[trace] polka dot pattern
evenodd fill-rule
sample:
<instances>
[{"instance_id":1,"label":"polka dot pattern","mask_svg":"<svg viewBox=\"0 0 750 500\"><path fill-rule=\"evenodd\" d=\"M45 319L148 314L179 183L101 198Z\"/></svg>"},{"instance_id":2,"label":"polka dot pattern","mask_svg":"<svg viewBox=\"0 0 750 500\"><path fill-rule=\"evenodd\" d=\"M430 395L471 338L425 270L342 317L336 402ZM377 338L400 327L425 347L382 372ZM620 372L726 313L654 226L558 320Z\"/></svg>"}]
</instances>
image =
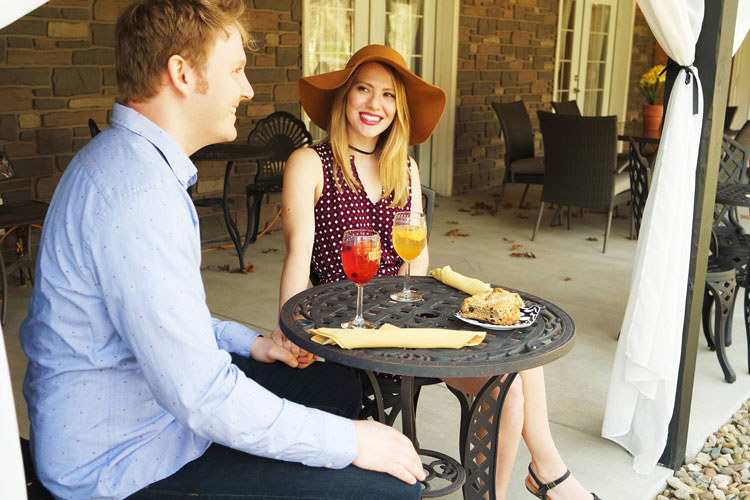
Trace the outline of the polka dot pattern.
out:
<instances>
[{"instance_id":1,"label":"polka dot pattern","mask_svg":"<svg viewBox=\"0 0 750 500\"><path fill-rule=\"evenodd\" d=\"M393 199L393 194L374 203L368 197L364 189L352 191L345 182L342 173L338 172L340 191L334 182L333 165L333 153L329 141L312 146L323 162L324 184L321 196L315 207L315 233L312 257L312 266L321 283L333 282L347 279L341 261L341 245L344 232L350 229L372 229L379 234L381 242L381 263L376 276L396 276L403 262L394 249L392 238L392 228L394 215L396 211L411 210L411 185L409 189L409 197L404 207L389 207ZM357 170L352 156L351 166L355 179L359 181ZM410 167L410 162L406 163L407 172Z\"/></svg>"}]
</instances>

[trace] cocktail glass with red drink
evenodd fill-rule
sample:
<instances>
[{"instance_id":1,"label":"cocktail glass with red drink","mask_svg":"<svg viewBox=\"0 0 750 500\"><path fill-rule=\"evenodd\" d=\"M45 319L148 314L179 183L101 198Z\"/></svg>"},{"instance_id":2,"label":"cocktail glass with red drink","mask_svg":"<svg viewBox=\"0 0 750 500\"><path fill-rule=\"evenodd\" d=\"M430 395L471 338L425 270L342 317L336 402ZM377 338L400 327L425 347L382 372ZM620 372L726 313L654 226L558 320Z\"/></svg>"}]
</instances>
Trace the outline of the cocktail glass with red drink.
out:
<instances>
[{"instance_id":1,"label":"cocktail glass with red drink","mask_svg":"<svg viewBox=\"0 0 750 500\"><path fill-rule=\"evenodd\" d=\"M345 230L342 243L342 263L345 274L357 285L357 296L356 315L354 319L341 324L341 328L374 328L375 326L372 322L366 321L363 316L363 286L375 276L380 264L380 239L378 233L372 230L362 229Z\"/></svg>"}]
</instances>

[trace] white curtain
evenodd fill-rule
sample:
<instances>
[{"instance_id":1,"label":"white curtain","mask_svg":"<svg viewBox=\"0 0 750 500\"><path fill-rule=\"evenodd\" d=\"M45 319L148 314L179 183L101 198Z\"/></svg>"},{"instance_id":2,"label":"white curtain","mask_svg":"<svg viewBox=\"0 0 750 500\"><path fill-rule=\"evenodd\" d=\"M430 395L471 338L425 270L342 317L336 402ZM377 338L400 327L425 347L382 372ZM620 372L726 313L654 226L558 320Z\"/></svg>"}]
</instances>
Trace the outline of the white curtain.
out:
<instances>
[{"instance_id":1,"label":"white curtain","mask_svg":"<svg viewBox=\"0 0 750 500\"><path fill-rule=\"evenodd\" d=\"M732 55L736 54L743 42L750 28L750 0L739 0L738 7L735 31L734 36L733 50Z\"/></svg>"},{"instance_id":2,"label":"white curtain","mask_svg":"<svg viewBox=\"0 0 750 500\"><path fill-rule=\"evenodd\" d=\"M696 45L704 14L704 0L638 0L639 4L651 30L661 46L672 60L689 69L690 81L686 84L687 70L681 69L674 82L669 99L651 187L645 210L637 247L629 299L618 345L606 406L602 435L622 445L634 456L634 469L640 473L649 473L656 464L666 444L668 425L672 415L680 356L687 281L688 277L696 168L703 114L703 101L697 69L693 65ZM698 112L694 115L694 89L697 85Z\"/></svg>"},{"instance_id":3,"label":"white curtain","mask_svg":"<svg viewBox=\"0 0 750 500\"><path fill-rule=\"evenodd\" d=\"M24 477L23 465L20 450L17 420L8 364L5 349L2 328L0 328L0 448L3 458L0 470L0 483L3 497L21 500L27 499ZM8 25L46 2L46 0L28 0L24 1L12 0L0 0L0 29Z\"/></svg>"},{"instance_id":4,"label":"white curtain","mask_svg":"<svg viewBox=\"0 0 750 500\"><path fill-rule=\"evenodd\" d=\"M0 0L0 29L1 29L28 13L47 2L47 0L26 0L22 1L18 0Z\"/></svg>"},{"instance_id":5,"label":"white curtain","mask_svg":"<svg viewBox=\"0 0 750 500\"><path fill-rule=\"evenodd\" d=\"M18 427L6 353L2 331L0 327L0 450L2 450L3 464L0 468L0 482L3 492L1 496L12 499L26 500L26 493L23 468L19 444Z\"/></svg>"}]
</instances>

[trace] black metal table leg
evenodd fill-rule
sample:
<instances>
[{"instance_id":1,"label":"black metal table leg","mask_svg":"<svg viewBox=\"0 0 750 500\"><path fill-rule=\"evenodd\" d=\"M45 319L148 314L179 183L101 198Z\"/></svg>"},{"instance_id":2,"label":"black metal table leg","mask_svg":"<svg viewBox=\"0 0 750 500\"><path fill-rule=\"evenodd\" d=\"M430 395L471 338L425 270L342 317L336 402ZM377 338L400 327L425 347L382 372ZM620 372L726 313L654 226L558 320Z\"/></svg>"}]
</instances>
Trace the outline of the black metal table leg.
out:
<instances>
[{"instance_id":1,"label":"black metal table leg","mask_svg":"<svg viewBox=\"0 0 750 500\"><path fill-rule=\"evenodd\" d=\"M414 377L408 376L401 376L401 395L402 431L413 443L422 460L426 478L422 482L423 488L421 498L430 498L444 496L456 491L464 485L466 478L466 472L459 462L445 454L437 451L419 448L416 433L416 423L414 389Z\"/></svg>"},{"instance_id":2,"label":"black metal table leg","mask_svg":"<svg viewBox=\"0 0 750 500\"><path fill-rule=\"evenodd\" d=\"M495 484L495 478L497 467L497 452L499 444L499 424L504 400L511 385L517 374L511 374L492 377L484 386L474 401L470 413L468 429L462 429L461 433L466 435L466 443L463 452L463 464L466 470L467 478L464 488L464 500L480 500L496 497Z\"/></svg>"}]
</instances>

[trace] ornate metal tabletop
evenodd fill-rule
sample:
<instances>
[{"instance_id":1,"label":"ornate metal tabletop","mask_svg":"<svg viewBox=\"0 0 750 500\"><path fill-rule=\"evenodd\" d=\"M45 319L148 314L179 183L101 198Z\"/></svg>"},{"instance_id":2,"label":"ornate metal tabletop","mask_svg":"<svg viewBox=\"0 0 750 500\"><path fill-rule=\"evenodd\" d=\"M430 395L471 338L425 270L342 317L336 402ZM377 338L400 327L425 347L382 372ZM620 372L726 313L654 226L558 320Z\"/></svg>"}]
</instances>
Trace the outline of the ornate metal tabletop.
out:
<instances>
[{"instance_id":1,"label":"ornate metal tabletop","mask_svg":"<svg viewBox=\"0 0 750 500\"><path fill-rule=\"evenodd\" d=\"M535 322L528 327L499 331L490 329L481 345L456 349L408 349L396 348L344 350L334 345L325 346L312 342L308 329L319 327L339 327L341 322L353 318L356 310L356 286L349 280L313 287L293 297L283 306L280 317L280 326L285 335L297 345L330 361L361 369L402 375L400 393L403 431L416 445L415 394L414 377L462 377L491 376L475 399L451 388L461 404L460 463L440 452L418 448L428 478L423 483L422 498L445 495L463 486L465 498L471 500L495 498L496 454L498 443L500 415L505 397L518 371L540 366L560 357L572 348L575 326L569 315L553 304L529 294L518 292L527 304L536 303L542 308ZM373 279L364 288L364 317L379 326L388 323L401 327L429 327L471 330L482 330L456 318L454 314L468 295L429 277L412 277L411 288L424 297L418 303L399 303L390 299L390 294L403 288L403 277L382 277Z\"/></svg>"},{"instance_id":2,"label":"ornate metal tabletop","mask_svg":"<svg viewBox=\"0 0 750 500\"><path fill-rule=\"evenodd\" d=\"M721 204L735 206L739 206L750 207L750 185L746 184L720 183L717 186L716 197L715 202Z\"/></svg>"},{"instance_id":3,"label":"ornate metal tabletop","mask_svg":"<svg viewBox=\"0 0 750 500\"><path fill-rule=\"evenodd\" d=\"M286 302L281 312L280 325L285 335L301 347L326 359L357 368L401 375L432 377L463 377L484 376L515 372L546 364L562 356L572 348L575 328L571 317L557 306L538 297L518 291L524 301L538 304L543 307L537 320L529 327L510 330L488 330L484 342L477 346L458 349L412 349L390 348L345 350L335 346L323 346L312 342L306 330L318 327L339 327L340 323L353 317L356 309L356 285L348 280L307 289ZM483 330L478 327L465 323L454 316L467 294L429 277L412 277L412 288L424 297L423 301L415 303L399 303L389 299L389 295L403 286L403 279L399 277L382 277L374 279L364 287L364 317L378 325L388 323L401 327L432 327L469 330Z\"/></svg>"}]
</instances>

